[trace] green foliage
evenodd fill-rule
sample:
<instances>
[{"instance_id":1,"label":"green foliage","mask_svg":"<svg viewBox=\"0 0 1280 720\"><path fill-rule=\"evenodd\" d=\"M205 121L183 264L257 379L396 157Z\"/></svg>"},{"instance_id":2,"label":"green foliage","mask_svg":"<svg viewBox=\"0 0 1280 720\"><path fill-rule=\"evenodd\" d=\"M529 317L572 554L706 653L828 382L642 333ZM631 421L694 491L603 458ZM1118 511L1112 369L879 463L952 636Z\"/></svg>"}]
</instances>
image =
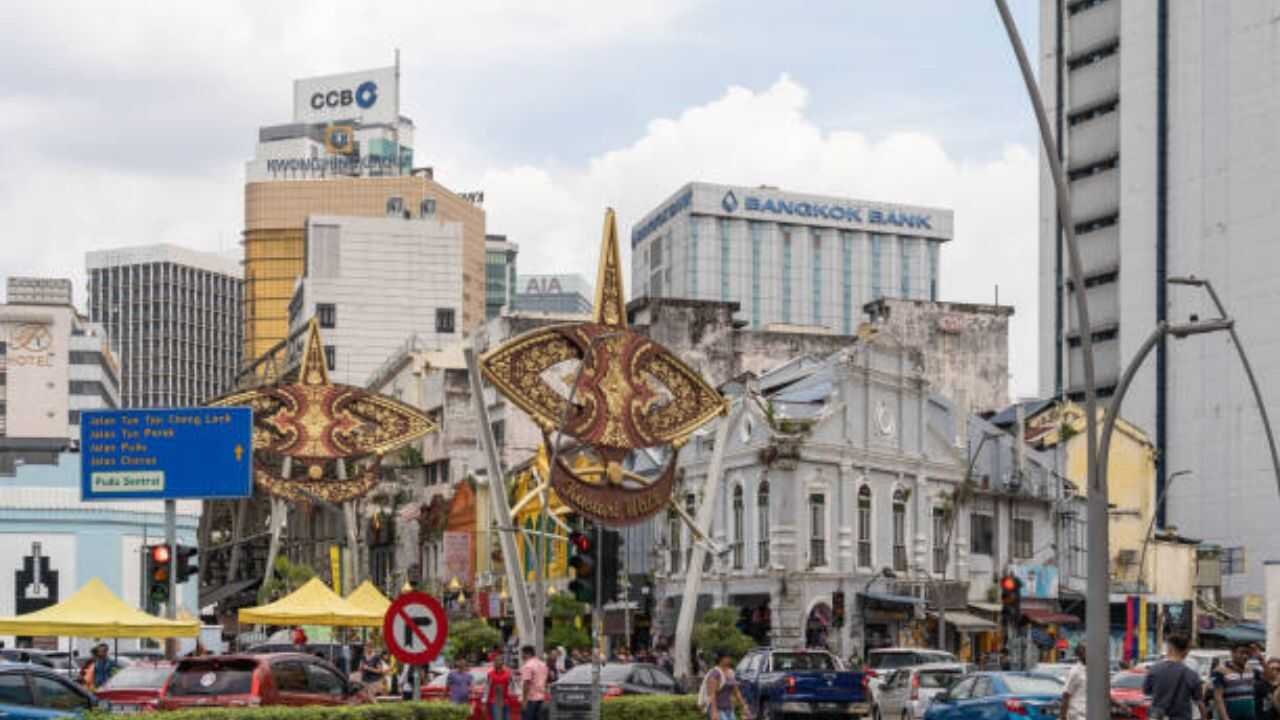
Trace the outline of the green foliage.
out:
<instances>
[{"instance_id":1,"label":"green foliage","mask_svg":"<svg viewBox=\"0 0 1280 720\"><path fill-rule=\"evenodd\" d=\"M206 708L167 712L163 714L166 720L466 720L470 715L470 706L439 702L398 702L350 706L318 706L296 707L275 706L254 708ZM86 717L92 720L104 720L118 716L96 712Z\"/></svg>"},{"instance_id":2,"label":"green foliage","mask_svg":"<svg viewBox=\"0 0 1280 720\"><path fill-rule=\"evenodd\" d=\"M738 659L756 643L735 626L740 613L737 608L723 607L707 611L695 625L693 632L694 645L701 656L710 661L722 652Z\"/></svg>"},{"instance_id":3,"label":"green foliage","mask_svg":"<svg viewBox=\"0 0 1280 720\"><path fill-rule=\"evenodd\" d=\"M553 623L552 627L546 632L545 643L548 648L562 646L569 650L580 649L589 649L591 645L591 640L586 630L568 623Z\"/></svg>"},{"instance_id":4,"label":"green foliage","mask_svg":"<svg viewBox=\"0 0 1280 720\"><path fill-rule=\"evenodd\" d=\"M563 646L569 649L589 649L591 645L590 636L579 621L587 613L587 607L567 593L560 593L551 598L546 612L552 621L552 626L547 632L545 644L549 647Z\"/></svg>"},{"instance_id":5,"label":"green foliage","mask_svg":"<svg viewBox=\"0 0 1280 720\"><path fill-rule=\"evenodd\" d=\"M282 555L276 557L272 577L264 585L260 596L272 600L288 595L300 587L316 575L315 571L310 567L304 564L294 564Z\"/></svg>"},{"instance_id":6,"label":"green foliage","mask_svg":"<svg viewBox=\"0 0 1280 720\"><path fill-rule=\"evenodd\" d=\"M658 718L665 720L705 720L707 713L699 713L696 702L696 695L630 695L611 699L602 704L602 720L654 720Z\"/></svg>"},{"instance_id":7,"label":"green foliage","mask_svg":"<svg viewBox=\"0 0 1280 720\"><path fill-rule=\"evenodd\" d=\"M456 621L450 623L448 639L444 651L445 658L451 663L458 656L473 662L486 652L501 645L502 639L500 631L490 625L486 621L478 619Z\"/></svg>"},{"instance_id":8,"label":"green foliage","mask_svg":"<svg viewBox=\"0 0 1280 720\"><path fill-rule=\"evenodd\" d=\"M587 607L566 593L558 593L549 600L547 611L548 616L554 621L565 621L572 622L577 618L585 616L587 612Z\"/></svg>"}]
</instances>

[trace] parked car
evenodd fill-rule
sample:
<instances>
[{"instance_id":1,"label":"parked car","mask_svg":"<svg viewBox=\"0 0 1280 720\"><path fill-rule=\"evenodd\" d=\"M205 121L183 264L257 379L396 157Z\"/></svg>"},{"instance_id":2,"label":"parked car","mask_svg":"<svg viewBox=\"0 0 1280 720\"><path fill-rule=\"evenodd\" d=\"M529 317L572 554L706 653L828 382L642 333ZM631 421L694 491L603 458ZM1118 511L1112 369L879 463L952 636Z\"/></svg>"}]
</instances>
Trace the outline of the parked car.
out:
<instances>
[{"instance_id":1,"label":"parked car","mask_svg":"<svg viewBox=\"0 0 1280 720\"><path fill-rule=\"evenodd\" d=\"M161 709L169 710L196 707L239 707L263 705L284 705L288 706L361 704L372 700L361 685L350 683L333 665L318 657L299 653L281 653L261 655L233 655L194 657L180 660L164 687L159 704Z\"/></svg>"},{"instance_id":2,"label":"parked car","mask_svg":"<svg viewBox=\"0 0 1280 720\"><path fill-rule=\"evenodd\" d=\"M873 710L873 715L880 715L876 708L879 692L888 671L934 663L955 663L959 660L950 652L920 648L882 648L870 651L864 671L867 677L866 686L868 693L868 698Z\"/></svg>"},{"instance_id":3,"label":"parked car","mask_svg":"<svg viewBox=\"0 0 1280 720\"><path fill-rule=\"evenodd\" d=\"M670 695L679 693L679 687L673 678L663 670L654 665L643 663L608 663L601 666L600 673L600 681L603 691L603 699L607 700L624 695ZM589 705L592 668L591 663L583 663L571 668L554 683L555 687L571 695L575 689L584 688L588 691L582 695Z\"/></svg>"},{"instance_id":4,"label":"parked car","mask_svg":"<svg viewBox=\"0 0 1280 720\"><path fill-rule=\"evenodd\" d=\"M159 708L160 696L166 682L174 669L174 662L136 660L133 664L116 672L96 693L99 698L110 701L115 712L130 713L155 710Z\"/></svg>"},{"instance_id":5,"label":"parked car","mask_svg":"<svg viewBox=\"0 0 1280 720\"><path fill-rule=\"evenodd\" d=\"M426 685L421 688L420 695L422 700L448 701L446 681L447 681L448 672L434 676ZM474 701L480 699L484 684L488 674L493 668L489 665L469 666L468 671L472 679L470 699Z\"/></svg>"},{"instance_id":6,"label":"parked car","mask_svg":"<svg viewBox=\"0 0 1280 720\"><path fill-rule=\"evenodd\" d=\"M1114 674L1111 678L1111 699L1113 704L1122 708L1126 717L1131 717L1137 720L1147 720L1151 704L1151 698L1145 695L1143 691L1144 682L1148 674L1144 669L1140 671L1125 671Z\"/></svg>"},{"instance_id":7,"label":"parked car","mask_svg":"<svg viewBox=\"0 0 1280 720\"><path fill-rule=\"evenodd\" d=\"M768 720L793 714L814 715L866 716L871 713L865 687L865 674L860 671L845 670L835 656L823 650L787 650L760 648L748 652L737 665L736 675L744 697L754 716Z\"/></svg>"},{"instance_id":8,"label":"parked car","mask_svg":"<svg viewBox=\"0 0 1280 720\"><path fill-rule=\"evenodd\" d=\"M1025 672L982 672L967 676L948 691L937 695L925 714L925 720L1057 720L1063 691L1063 682L1052 676Z\"/></svg>"},{"instance_id":9,"label":"parked car","mask_svg":"<svg viewBox=\"0 0 1280 720\"><path fill-rule=\"evenodd\" d=\"M1045 674L1053 676L1064 682L1074 663L1039 663L1032 668L1032 672L1040 674Z\"/></svg>"},{"instance_id":10,"label":"parked car","mask_svg":"<svg viewBox=\"0 0 1280 720\"><path fill-rule=\"evenodd\" d=\"M921 720L934 697L948 690L966 675L971 669L964 663L932 663L893 671L886 676L877 699L877 707L880 717L890 720Z\"/></svg>"},{"instance_id":11,"label":"parked car","mask_svg":"<svg viewBox=\"0 0 1280 720\"><path fill-rule=\"evenodd\" d=\"M0 662L0 716L8 720L44 720L50 718L65 718L78 717L92 709L110 710L110 704L72 682L55 670L38 664L25 663Z\"/></svg>"}]
</instances>

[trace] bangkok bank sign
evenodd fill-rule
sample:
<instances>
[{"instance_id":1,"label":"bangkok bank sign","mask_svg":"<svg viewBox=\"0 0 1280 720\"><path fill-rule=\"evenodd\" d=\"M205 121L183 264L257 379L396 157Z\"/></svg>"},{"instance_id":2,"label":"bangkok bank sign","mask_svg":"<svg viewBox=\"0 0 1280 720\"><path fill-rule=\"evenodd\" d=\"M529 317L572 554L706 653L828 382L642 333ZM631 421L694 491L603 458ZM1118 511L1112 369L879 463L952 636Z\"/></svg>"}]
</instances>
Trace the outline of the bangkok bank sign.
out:
<instances>
[{"instance_id":1,"label":"bangkok bank sign","mask_svg":"<svg viewBox=\"0 0 1280 720\"><path fill-rule=\"evenodd\" d=\"M325 123L343 120L358 120L364 124L395 123L398 119L398 82L394 66L358 72L296 80L294 90L294 121L301 123Z\"/></svg>"}]
</instances>

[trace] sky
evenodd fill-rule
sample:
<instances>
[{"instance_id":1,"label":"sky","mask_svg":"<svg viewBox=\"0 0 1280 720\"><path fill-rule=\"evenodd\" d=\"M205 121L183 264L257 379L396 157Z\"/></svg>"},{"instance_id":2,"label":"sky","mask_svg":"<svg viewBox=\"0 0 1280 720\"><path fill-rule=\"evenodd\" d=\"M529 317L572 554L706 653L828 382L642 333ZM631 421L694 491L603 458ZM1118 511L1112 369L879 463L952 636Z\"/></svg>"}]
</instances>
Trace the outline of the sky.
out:
<instances>
[{"instance_id":1,"label":"sky","mask_svg":"<svg viewBox=\"0 0 1280 720\"><path fill-rule=\"evenodd\" d=\"M290 121L293 79L389 65L402 52L401 110L416 124L415 165L432 165L437 180L457 191L484 190L488 229L520 245L519 272L582 272L593 278L603 210L616 207L623 238L633 222L688 180L773 185L792 191L953 208L956 237L942 250L942 300L974 302L1012 303L1011 389L1020 396L1037 390L1037 137L1026 95L993 4L982 0L808 0L802 3L690 0L602 3L597 0L339 3L323 2L114 3L108 13L99 2L53 2L0 4L0 169L0 275L72 276L83 304L85 251L163 242L238 255L243 216L244 163L252 157L259 127ZM1031 56L1036 57L1037 1L1010 2Z\"/></svg>"}]
</instances>

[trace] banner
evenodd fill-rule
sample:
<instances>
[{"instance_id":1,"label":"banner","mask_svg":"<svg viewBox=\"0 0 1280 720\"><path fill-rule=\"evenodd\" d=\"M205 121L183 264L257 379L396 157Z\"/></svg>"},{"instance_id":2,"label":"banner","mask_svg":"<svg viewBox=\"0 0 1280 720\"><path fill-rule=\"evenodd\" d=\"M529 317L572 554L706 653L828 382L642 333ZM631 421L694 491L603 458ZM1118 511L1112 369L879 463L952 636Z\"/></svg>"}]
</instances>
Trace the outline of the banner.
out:
<instances>
[{"instance_id":1,"label":"banner","mask_svg":"<svg viewBox=\"0 0 1280 720\"><path fill-rule=\"evenodd\" d=\"M446 531L443 536L444 563L445 567L444 577L446 584L456 578L465 586L471 585L473 568L472 547L472 533L464 531Z\"/></svg>"}]
</instances>

